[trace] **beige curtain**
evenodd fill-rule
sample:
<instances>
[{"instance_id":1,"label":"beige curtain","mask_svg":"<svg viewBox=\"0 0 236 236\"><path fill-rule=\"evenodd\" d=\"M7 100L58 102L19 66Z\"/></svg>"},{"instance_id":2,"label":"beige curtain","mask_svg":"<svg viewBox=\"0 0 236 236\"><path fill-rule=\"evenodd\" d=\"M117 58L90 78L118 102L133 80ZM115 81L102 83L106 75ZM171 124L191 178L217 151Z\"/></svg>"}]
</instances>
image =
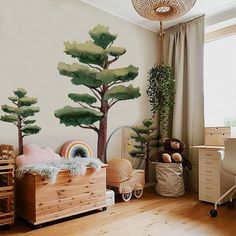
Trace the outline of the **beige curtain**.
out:
<instances>
[{"instance_id":1,"label":"beige curtain","mask_svg":"<svg viewBox=\"0 0 236 236\"><path fill-rule=\"evenodd\" d=\"M204 142L204 105L203 82L203 62L204 40L204 15L193 20L170 28L165 31L164 48L164 56L165 64L173 66L175 72L176 88L175 104L173 109L170 131L171 136L183 140L187 146L198 145L202 145ZM190 188L197 191L198 181L198 160L196 152L192 152L192 154L189 158L193 165L193 169L190 175Z\"/></svg>"}]
</instances>

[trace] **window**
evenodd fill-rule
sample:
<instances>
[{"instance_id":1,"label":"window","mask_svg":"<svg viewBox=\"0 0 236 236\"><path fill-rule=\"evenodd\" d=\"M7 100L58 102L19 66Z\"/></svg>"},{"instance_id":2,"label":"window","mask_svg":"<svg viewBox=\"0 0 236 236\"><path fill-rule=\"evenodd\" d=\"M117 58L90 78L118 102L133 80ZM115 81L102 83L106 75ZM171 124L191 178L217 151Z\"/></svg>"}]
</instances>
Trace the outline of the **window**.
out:
<instances>
[{"instance_id":1,"label":"window","mask_svg":"<svg viewBox=\"0 0 236 236\"><path fill-rule=\"evenodd\" d=\"M223 30L216 32L211 33L206 36L205 51L205 55L204 62L205 60L204 71L204 89L205 111L205 126L211 127L224 126L236 126L236 26L228 27Z\"/></svg>"}]
</instances>

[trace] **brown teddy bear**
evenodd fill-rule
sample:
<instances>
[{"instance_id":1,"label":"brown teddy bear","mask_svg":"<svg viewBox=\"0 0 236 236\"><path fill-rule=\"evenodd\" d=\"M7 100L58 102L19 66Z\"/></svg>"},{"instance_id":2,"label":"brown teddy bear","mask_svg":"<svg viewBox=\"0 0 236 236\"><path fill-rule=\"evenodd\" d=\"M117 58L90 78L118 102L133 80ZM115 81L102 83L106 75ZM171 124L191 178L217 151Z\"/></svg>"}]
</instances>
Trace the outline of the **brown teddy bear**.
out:
<instances>
[{"instance_id":1,"label":"brown teddy bear","mask_svg":"<svg viewBox=\"0 0 236 236\"><path fill-rule=\"evenodd\" d=\"M164 150L160 151L157 156L157 158L155 161L159 162L170 163L183 163L183 166L189 169L192 169L192 166L190 161L185 158L183 154L182 154L186 146L183 142L178 139L174 138L164 138L162 142L163 142L163 144Z\"/></svg>"}]
</instances>

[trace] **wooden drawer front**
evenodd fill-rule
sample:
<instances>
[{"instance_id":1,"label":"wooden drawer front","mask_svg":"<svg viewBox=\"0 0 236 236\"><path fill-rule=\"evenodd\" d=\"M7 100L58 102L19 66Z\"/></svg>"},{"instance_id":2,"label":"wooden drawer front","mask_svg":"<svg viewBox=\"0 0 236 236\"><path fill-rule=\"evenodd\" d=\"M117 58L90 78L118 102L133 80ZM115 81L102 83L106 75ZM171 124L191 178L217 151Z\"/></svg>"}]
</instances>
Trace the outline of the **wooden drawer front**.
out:
<instances>
[{"instance_id":1,"label":"wooden drawer front","mask_svg":"<svg viewBox=\"0 0 236 236\"><path fill-rule=\"evenodd\" d=\"M208 184L206 185L211 186L218 187L220 184L220 177L218 176L202 175L199 175L200 183L201 184Z\"/></svg>"},{"instance_id":2,"label":"wooden drawer front","mask_svg":"<svg viewBox=\"0 0 236 236\"><path fill-rule=\"evenodd\" d=\"M231 128L229 127L205 127L205 133L212 134L210 133L215 134L230 134L231 132Z\"/></svg>"},{"instance_id":3,"label":"wooden drawer front","mask_svg":"<svg viewBox=\"0 0 236 236\"><path fill-rule=\"evenodd\" d=\"M200 159L205 158L210 158L216 160L217 160L221 157L219 157L220 153L219 155L218 150L212 150L204 149L200 149L199 152L199 157Z\"/></svg>"},{"instance_id":4,"label":"wooden drawer front","mask_svg":"<svg viewBox=\"0 0 236 236\"><path fill-rule=\"evenodd\" d=\"M220 176L220 171L214 168L210 168L203 166L201 166L199 170L199 175L205 175L217 177Z\"/></svg>"},{"instance_id":5,"label":"wooden drawer front","mask_svg":"<svg viewBox=\"0 0 236 236\"><path fill-rule=\"evenodd\" d=\"M200 158L199 162L200 166L200 168L212 168L216 170L216 171L220 169L220 160L216 158Z\"/></svg>"},{"instance_id":6,"label":"wooden drawer front","mask_svg":"<svg viewBox=\"0 0 236 236\"><path fill-rule=\"evenodd\" d=\"M220 194L220 190L219 186L212 186L209 184L204 183L200 183L199 186L199 191L207 193L211 193L219 195Z\"/></svg>"},{"instance_id":7,"label":"wooden drawer front","mask_svg":"<svg viewBox=\"0 0 236 236\"><path fill-rule=\"evenodd\" d=\"M205 183L201 183L200 181L199 186L199 199L205 201L215 201L219 198L220 194L220 190L219 186L216 186Z\"/></svg>"},{"instance_id":8,"label":"wooden drawer front","mask_svg":"<svg viewBox=\"0 0 236 236\"><path fill-rule=\"evenodd\" d=\"M209 202L215 203L216 201L219 197L219 195L216 195L212 193L203 192L199 191L199 200Z\"/></svg>"}]
</instances>

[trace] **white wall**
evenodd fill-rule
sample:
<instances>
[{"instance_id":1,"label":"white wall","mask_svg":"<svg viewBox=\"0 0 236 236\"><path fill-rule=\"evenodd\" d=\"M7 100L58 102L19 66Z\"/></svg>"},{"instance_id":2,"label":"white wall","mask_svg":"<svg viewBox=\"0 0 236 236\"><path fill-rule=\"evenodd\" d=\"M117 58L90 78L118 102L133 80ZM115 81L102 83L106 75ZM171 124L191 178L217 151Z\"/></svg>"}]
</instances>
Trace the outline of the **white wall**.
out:
<instances>
[{"instance_id":1,"label":"white wall","mask_svg":"<svg viewBox=\"0 0 236 236\"><path fill-rule=\"evenodd\" d=\"M111 15L88 5L78 0L1 0L0 5L0 75L1 81L0 104L9 104L7 97L11 95L13 90L18 87L23 87L27 90L29 95L38 97L38 104L41 109L40 113L36 116L38 125L42 126L42 130L38 135L30 136L25 139L25 143L35 143L42 146L49 146L58 151L63 143L72 139L80 139L86 141L96 154L96 136L94 132L75 127L66 127L60 124L58 119L54 117L54 111L66 105L76 105L66 95L71 92L84 92L85 88L72 85L69 78L60 76L56 68L59 61L63 61L68 63L72 63L73 59L63 53L64 48L63 41L70 41L74 40L82 42L90 39L88 33L89 30L98 24L103 24L111 27L109 31L120 34L115 44L127 48L127 53L116 63L115 67L121 67L133 64L139 67L139 75L137 79L131 83L141 88L142 97L138 99L118 103L114 106L109 114L109 126L108 133L120 126L137 124L144 118L150 115L148 102L145 93L147 77L147 73L150 68L156 61L157 48L156 43L156 34ZM0 128L1 132L0 143L6 143L13 144L16 148L17 142L17 137L16 128L11 124L0 122ZM114 150L117 150L118 145L113 142Z\"/></svg>"}]
</instances>

